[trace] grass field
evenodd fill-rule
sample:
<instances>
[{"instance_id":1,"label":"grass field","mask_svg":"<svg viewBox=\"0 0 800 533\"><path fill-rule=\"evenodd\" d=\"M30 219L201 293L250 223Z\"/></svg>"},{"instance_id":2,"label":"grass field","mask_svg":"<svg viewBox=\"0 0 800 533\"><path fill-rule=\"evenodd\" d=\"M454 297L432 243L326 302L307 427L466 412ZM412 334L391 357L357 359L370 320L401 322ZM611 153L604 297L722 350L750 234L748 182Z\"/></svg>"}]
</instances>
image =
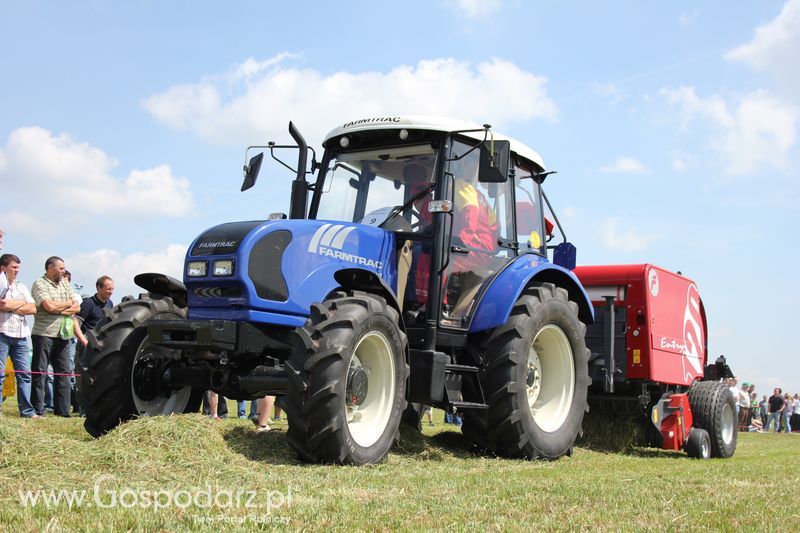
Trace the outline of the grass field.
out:
<instances>
[{"instance_id":1,"label":"grass field","mask_svg":"<svg viewBox=\"0 0 800 533\"><path fill-rule=\"evenodd\" d=\"M84 432L81 419L20 420L14 405L7 401L0 419L0 530L76 529L129 530L202 530L275 528L371 530L400 529L586 529L617 530L646 529L800 530L800 504L797 497L800 480L800 435L743 434L734 459L695 461L680 453L640 448L623 453L606 453L578 446L572 457L552 462L531 462L475 456L465 447L458 429L440 422L421 434L405 430L386 463L371 467L343 467L300 464L285 443L286 422L277 423L273 432L257 434L249 422L237 419L215 422L199 415L144 419L128 423L97 441ZM65 490L59 503L43 501L49 491ZM67 504L66 494L78 499L83 493L84 501ZM40 500L23 502L27 490Z\"/></svg>"}]
</instances>

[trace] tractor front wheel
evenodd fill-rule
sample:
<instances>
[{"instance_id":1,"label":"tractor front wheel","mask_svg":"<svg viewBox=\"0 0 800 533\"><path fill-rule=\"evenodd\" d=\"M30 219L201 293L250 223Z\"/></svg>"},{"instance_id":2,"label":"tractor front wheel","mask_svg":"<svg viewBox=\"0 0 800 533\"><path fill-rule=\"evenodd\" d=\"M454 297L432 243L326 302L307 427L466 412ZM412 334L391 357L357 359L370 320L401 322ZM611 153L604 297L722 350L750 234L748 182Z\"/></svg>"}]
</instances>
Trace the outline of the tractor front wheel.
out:
<instances>
[{"instance_id":1,"label":"tractor front wheel","mask_svg":"<svg viewBox=\"0 0 800 533\"><path fill-rule=\"evenodd\" d=\"M355 291L351 294L340 293L326 302L312 306L311 314L303 328L299 329L292 355L287 365L289 374L286 408L289 424L288 441L302 459L313 462L327 462L362 465L376 463L385 459L397 436L402 413L406 406L405 387L408 370L405 355L408 341L398 325L399 315L382 297Z\"/></svg>"}]
</instances>

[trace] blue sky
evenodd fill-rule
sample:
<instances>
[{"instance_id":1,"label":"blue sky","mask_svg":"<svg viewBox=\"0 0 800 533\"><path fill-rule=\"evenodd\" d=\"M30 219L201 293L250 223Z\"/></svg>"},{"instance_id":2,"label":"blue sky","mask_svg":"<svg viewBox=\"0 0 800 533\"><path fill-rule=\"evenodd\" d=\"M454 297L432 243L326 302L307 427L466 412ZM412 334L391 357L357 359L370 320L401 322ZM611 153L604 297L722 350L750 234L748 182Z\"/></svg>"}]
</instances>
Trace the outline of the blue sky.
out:
<instances>
[{"instance_id":1,"label":"blue sky","mask_svg":"<svg viewBox=\"0 0 800 533\"><path fill-rule=\"evenodd\" d=\"M539 150L549 168L559 171L545 186L583 265L650 262L682 272L697 282L708 313L710 355L726 354L736 373L765 393L776 385L800 393L800 361L792 331L797 253L800 101L800 0L749 2L524 2L520 0L443 0L390 3L361 1L304 3L176 1L76 2L0 0L0 227L7 233L3 248L22 257L22 280L31 285L48 255L60 255L89 293L97 276L107 273L117 280L117 297L137 291L130 280L137 271L164 271L179 277L186 246L205 228L226 221L261 218L271 212L288 210L289 173L274 165L266 166L255 189L239 193L244 147L272 140L288 142L287 123L291 119L317 148L324 134L342 122L376 114L437 114L487 123Z\"/></svg>"}]
</instances>

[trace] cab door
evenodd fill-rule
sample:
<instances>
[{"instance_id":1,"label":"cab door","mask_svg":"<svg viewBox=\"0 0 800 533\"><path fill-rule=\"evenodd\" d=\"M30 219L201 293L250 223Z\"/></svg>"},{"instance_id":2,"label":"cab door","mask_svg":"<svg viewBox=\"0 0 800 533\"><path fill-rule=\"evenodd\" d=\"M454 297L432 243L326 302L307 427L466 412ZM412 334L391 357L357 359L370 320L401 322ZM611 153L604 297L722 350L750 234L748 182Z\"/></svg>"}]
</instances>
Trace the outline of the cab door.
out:
<instances>
[{"instance_id":1,"label":"cab door","mask_svg":"<svg viewBox=\"0 0 800 533\"><path fill-rule=\"evenodd\" d=\"M481 183L478 179L480 160L480 150L469 144L455 140L453 144L446 172L452 176L449 185L452 192L453 204L452 228L449 237L449 261L444 271L442 305L440 324L445 327L458 328L468 328L475 304L487 282L515 256L515 236L513 232L512 180L501 183Z\"/></svg>"}]
</instances>

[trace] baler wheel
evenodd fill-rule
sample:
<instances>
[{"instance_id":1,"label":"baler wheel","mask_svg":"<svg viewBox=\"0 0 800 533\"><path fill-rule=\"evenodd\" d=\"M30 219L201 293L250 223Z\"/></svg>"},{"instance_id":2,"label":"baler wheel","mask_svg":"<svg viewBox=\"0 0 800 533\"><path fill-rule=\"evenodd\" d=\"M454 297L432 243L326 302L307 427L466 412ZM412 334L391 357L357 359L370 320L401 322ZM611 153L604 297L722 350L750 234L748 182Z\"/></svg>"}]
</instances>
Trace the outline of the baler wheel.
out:
<instances>
[{"instance_id":1,"label":"baler wheel","mask_svg":"<svg viewBox=\"0 0 800 533\"><path fill-rule=\"evenodd\" d=\"M695 383L689 390L689 400L694 422L693 425L707 431L711 441L711 457L728 458L733 456L737 443L738 430L737 426L736 401L728 387L717 381L701 381Z\"/></svg>"},{"instance_id":2,"label":"baler wheel","mask_svg":"<svg viewBox=\"0 0 800 533\"><path fill-rule=\"evenodd\" d=\"M707 459L711 457L711 440L707 431L701 428L695 427L690 429L684 448L686 452L690 457L700 459Z\"/></svg>"}]
</instances>

